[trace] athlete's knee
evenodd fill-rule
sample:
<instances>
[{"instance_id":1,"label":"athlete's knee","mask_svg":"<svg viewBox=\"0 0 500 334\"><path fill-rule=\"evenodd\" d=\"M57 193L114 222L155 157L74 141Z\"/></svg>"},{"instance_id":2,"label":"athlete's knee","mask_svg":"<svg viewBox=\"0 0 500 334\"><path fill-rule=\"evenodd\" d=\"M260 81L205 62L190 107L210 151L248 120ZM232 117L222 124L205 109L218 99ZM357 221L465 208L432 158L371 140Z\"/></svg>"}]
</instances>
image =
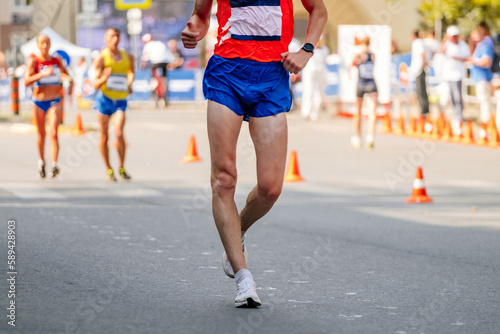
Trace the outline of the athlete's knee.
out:
<instances>
[{"instance_id":1,"label":"athlete's knee","mask_svg":"<svg viewBox=\"0 0 500 334\"><path fill-rule=\"evenodd\" d=\"M44 140L46 136L46 133L45 128L43 128L39 130L38 133L38 139L40 140Z\"/></svg>"},{"instance_id":2,"label":"athlete's knee","mask_svg":"<svg viewBox=\"0 0 500 334\"><path fill-rule=\"evenodd\" d=\"M117 131L116 133L116 137L118 141L123 141L124 139L124 135L122 131Z\"/></svg>"},{"instance_id":3,"label":"athlete's knee","mask_svg":"<svg viewBox=\"0 0 500 334\"><path fill-rule=\"evenodd\" d=\"M50 140L55 141L59 140L58 139L58 135L57 131L50 131Z\"/></svg>"},{"instance_id":4,"label":"athlete's knee","mask_svg":"<svg viewBox=\"0 0 500 334\"><path fill-rule=\"evenodd\" d=\"M100 139L101 142L107 143L108 141L108 139L109 135L107 133L103 132L101 132Z\"/></svg>"},{"instance_id":5,"label":"athlete's knee","mask_svg":"<svg viewBox=\"0 0 500 334\"><path fill-rule=\"evenodd\" d=\"M267 182L269 183L259 184L258 187L258 194L265 203L270 204L274 204L278 199L281 193L282 189L282 184L277 182Z\"/></svg>"},{"instance_id":6,"label":"athlete's knee","mask_svg":"<svg viewBox=\"0 0 500 334\"><path fill-rule=\"evenodd\" d=\"M234 192L235 187L236 189L237 175L236 170L232 168L221 169L215 170L212 174L212 178L211 182L212 186L212 190L214 194L221 196L229 192Z\"/></svg>"}]
</instances>

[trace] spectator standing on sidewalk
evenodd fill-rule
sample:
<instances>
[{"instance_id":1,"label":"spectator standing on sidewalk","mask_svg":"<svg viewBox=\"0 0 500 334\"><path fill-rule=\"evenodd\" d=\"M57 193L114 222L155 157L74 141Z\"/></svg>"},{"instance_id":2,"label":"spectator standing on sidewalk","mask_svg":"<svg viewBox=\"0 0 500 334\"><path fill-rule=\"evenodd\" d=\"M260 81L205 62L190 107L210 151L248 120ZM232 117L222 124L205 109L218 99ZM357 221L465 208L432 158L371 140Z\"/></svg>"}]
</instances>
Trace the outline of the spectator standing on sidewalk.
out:
<instances>
[{"instance_id":1,"label":"spectator standing on sidewalk","mask_svg":"<svg viewBox=\"0 0 500 334\"><path fill-rule=\"evenodd\" d=\"M154 71L161 70L160 76L162 85L164 89L163 95L163 99L166 106L168 103L168 88L167 73L168 65L173 62L174 58L170 50L163 42L155 40L151 34L145 34L142 38L142 40L145 44L143 50L141 58L141 68L146 68L147 63L150 62L153 77L156 77Z\"/></svg>"},{"instance_id":2,"label":"spectator standing on sidewalk","mask_svg":"<svg viewBox=\"0 0 500 334\"><path fill-rule=\"evenodd\" d=\"M463 105L462 92L462 82L465 72L464 62L470 57L470 50L466 42L460 40L458 27L452 26L447 28L447 32L440 47L438 52L444 55L443 68L443 79L447 82L454 111L452 122L453 133L459 135L461 134Z\"/></svg>"},{"instance_id":3,"label":"spectator standing on sidewalk","mask_svg":"<svg viewBox=\"0 0 500 334\"><path fill-rule=\"evenodd\" d=\"M434 29L429 29L426 36L423 40L428 54L427 56L431 59L433 58L435 54L437 54L441 43L436 39Z\"/></svg>"},{"instance_id":4,"label":"spectator standing on sidewalk","mask_svg":"<svg viewBox=\"0 0 500 334\"><path fill-rule=\"evenodd\" d=\"M303 89L302 96L301 111L302 117L306 119L308 118L313 121L318 120L320 108L323 100L324 91L327 81L327 73L326 60L329 54L329 50L326 46L322 46L318 43L311 58L308 63L302 71L302 85Z\"/></svg>"},{"instance_id":5,"label":"spectator standing on sidewalk","mask_svg":"<svg viewBox=\"0 0 500 334\"><path fill-rule=\"evenodd\" d=\"M489 27L483 22L479 24L477 31L477 44L472 55L468 60L472 63L471 72L471 78L475 86L476 94L480 104L480 118L482 123L488 123L490 116L490 102L492 94L491 84L492 76L492 71L491 69L494 58L494 44L492 39L489 35Z\"/></svg>"},{"instance_id":6,"label":"spectator standing on sidewalk","mask_svg":"<svg viewBox=\"0 0 500 334\"><path fill-rule=\"evenodd\" d=\"M419 103L421 110L421 114L427 116L429 112L429 101L427 92L426 81L426 69L429 61L428 57L428 53L425 46L424 41L420 38L418 29L412 33L412 44L410 72L411 77L416 81L416 92Z\"/></svg>"},{"instance_id":7,"label":"spectator standing on sidewalk","mask_svg":"<svg viewBox=\"0 0 500 334\"><path fill-rule=\"evenodd\" d=\"M182 54L178 48L177 41L174 39L172 39L168 41L167 45L173 57L171 63L168 64L167 69L169 70L180 69L184 62L184 58Z\"/></svg>"}]
</instances>

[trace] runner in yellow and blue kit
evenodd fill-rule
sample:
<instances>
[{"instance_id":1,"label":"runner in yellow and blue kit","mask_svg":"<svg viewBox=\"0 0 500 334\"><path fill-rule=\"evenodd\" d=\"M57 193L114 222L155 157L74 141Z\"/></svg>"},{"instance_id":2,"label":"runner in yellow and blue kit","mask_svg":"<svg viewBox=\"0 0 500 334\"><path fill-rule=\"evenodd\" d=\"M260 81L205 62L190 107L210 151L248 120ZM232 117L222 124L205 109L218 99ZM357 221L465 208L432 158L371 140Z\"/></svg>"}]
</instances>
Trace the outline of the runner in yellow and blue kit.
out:
<instances>
[{"instance_id":1,"label":"runner in yellow and blue kit","mask_svg":"<svg viewBox=\"0 0 500 334\"><path fill-rule=\"evenodd\" d=\"M212 57L206 69L203 84L203 91L208 102L207 121L211 155L212 206L214 219L225 251L223 255L223 269L227 276L235 278L237 289L235 307L257 307L261 305L252 275L246 265L245 232L259 219L269 212L281 193L287 152L287 133L286 112L290 109L289 72L296 74L304 68L312 54L326 24L327 14L323 0L301 0L310 16L304 46L297 52L288 52L288 46L293 36L293 0L217 0L218 40ZM234 198L237 177L236 162L236 145L243 120L247 120L255 149L257 161L257 185L248 195L245 207L238 213ZM181 35L185 48L195 48L208 31L213 0L196 0L193 13Z\"/></svg>"},{"instance_id":2,"label":"runner in yellow and blue kit","mask_svg":"<svg viewBox=\"0 0 500 334\"><path fill-rule=\"evenodd\" d=\"M108 46L102 50L95 61L96 77L95 84L95 89L99 91L96 98L94 107L98 112L98 119L100 126L101 134L99 147L107 169L107 177L108 181L117 181L109 161L108 136L109 119L113 116L113 121L118 144L119 166L119 173L122 178L127 180L131 177L125 172L124 163L126 147L124 138L125 112L127 105L127 96L132 92L131 88L134 78L134 58L126 52L118 48L120 40L120 31L115 28L111 28L106 31L105 40Z\"/></svg>"}]
</instances>

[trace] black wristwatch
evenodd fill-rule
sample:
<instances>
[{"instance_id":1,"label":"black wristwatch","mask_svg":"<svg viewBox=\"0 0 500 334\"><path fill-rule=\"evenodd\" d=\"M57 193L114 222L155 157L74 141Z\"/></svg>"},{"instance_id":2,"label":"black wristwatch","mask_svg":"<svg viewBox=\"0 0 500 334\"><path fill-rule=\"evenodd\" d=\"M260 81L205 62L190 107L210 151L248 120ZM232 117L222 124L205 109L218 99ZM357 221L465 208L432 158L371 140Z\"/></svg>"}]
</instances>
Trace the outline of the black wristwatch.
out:
<instances>
[{"instance_id":1,"label":"black wristwatch","mask_svg":"<svg viewBox=\"0 0 500 334\"><path fill-rule=\"evenodd\" d=\"M313 45L310 43L305 43L302 47L301 49L312 54L313 52L314 54L314 49L315 49L314 45Z\"/></svg>"}]
</instances>

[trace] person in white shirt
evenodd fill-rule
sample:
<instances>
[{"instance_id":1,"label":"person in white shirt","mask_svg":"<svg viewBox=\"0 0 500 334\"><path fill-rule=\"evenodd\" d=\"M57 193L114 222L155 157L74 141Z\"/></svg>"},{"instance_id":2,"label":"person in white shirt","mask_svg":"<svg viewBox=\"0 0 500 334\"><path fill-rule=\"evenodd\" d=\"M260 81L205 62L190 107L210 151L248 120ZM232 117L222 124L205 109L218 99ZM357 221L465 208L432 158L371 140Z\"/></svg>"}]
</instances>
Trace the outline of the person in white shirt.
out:
<instances>
[{"instance_id":1,"label":"person in white shirt","mask_svg":"<svg viewBox=\"0 0 500 334\"><path fill-rule=\"evenodd\" d=\"M440 46L440 42L436 39L435 34L433 29L429 29L427 33L426 37L423 39L425 47L427 48L428 56L429 58L429 55L431 60L437 52L438 53L439 48Z\"/></svg>"},{"instance_id":2,"label":"person in white shirt","mask_svg":"<svg viewBox=\"0 0 500 334\"><path fill-rule=\"evenodd\" d=\"M155 77L155 70L160 70L163 72L161 74L162 86L164 90L163 94L163 98L165 102L165 105L168 104L168 93L167 72L168 64L172 63L176 59L170 50L163 42L159 41L155 41L151 34L145 34L142 38L142 40L145 44L143 50L141 58L141 67L145 69L147 62L150 62L152 71L153 77Z\"/></svg>"},{"instance_id":3,"label":"person in white shirt","mask_svg":"<svg viewBox=\"0 0 500 334\"><path fill-rule=\"evenodd\" d=\"M412 32L412 46L411 57L410 74L412 79L416 81L416 92L421 110L421 115L427 115L429 112L429 101L427 92L426 87L426 74L425 70L427 67L429 61L426 48L423 41L419 36L419 31Z\"/></svg>"},{"instance_id":4,"label":"person in white shirt","mask_svg":"<svg viewBox=\"0 0 500 334\"><path fill-rule=\"evenodd\" d=\"M327 81L327 69L326 60L329 54L329 49L325 46L320 46L318 43L313 55L306 66L302 71L302 84L303 90L302 94L301 113L302 117L306 119L308 118L313 121L318 120L320 108L323 100L324 91Z\"/></svg>"},{"instance_id":5,"label":"person in white shirt","mask_svg":"<svg viewBox=\"0 0 500 334\"><path fill-rule=\"evenodd\" d=\"M290 73L289 83L290 87L290 92L292 100L292 105L290 111L296 110L295 109L297 104L294 96L295 86L301 79L301 75L299 72L298 74ZM290 52L297 52L301 49L302 45L298 39L294 37L293 37L291 42L290 43L288 48Z\"/></svg>"},{"instance_id":6,"label":"person in white shirt","mask_svg":"<svg viewBox=\"0 0 500 334\"><path fill-rule=\"evenodd\" d=\"M445 56L443 64L443 78L448 84L452 103L454 110L454 114L452 122L453 132L456 134L460 134L463 107L462 90L462 82L466 70L464 64L466 60L470 55L470 51L467 43L459 39L459 29L454 26L449 26L438 52Z\"/></svg>"},{"instance_id":7,"label":"person in white shirt","mask_svg":"<svg viewBox=\"0 0 500 334\"><path fill-rule=\"evenodd\" d=\"M74 90L73 92L75 97L77 101L81 100L81 99L83 95L84 79L89 67L88 63L86 61L85 57L80 57L74 71Z\"/></svg>"}]
</instances>

